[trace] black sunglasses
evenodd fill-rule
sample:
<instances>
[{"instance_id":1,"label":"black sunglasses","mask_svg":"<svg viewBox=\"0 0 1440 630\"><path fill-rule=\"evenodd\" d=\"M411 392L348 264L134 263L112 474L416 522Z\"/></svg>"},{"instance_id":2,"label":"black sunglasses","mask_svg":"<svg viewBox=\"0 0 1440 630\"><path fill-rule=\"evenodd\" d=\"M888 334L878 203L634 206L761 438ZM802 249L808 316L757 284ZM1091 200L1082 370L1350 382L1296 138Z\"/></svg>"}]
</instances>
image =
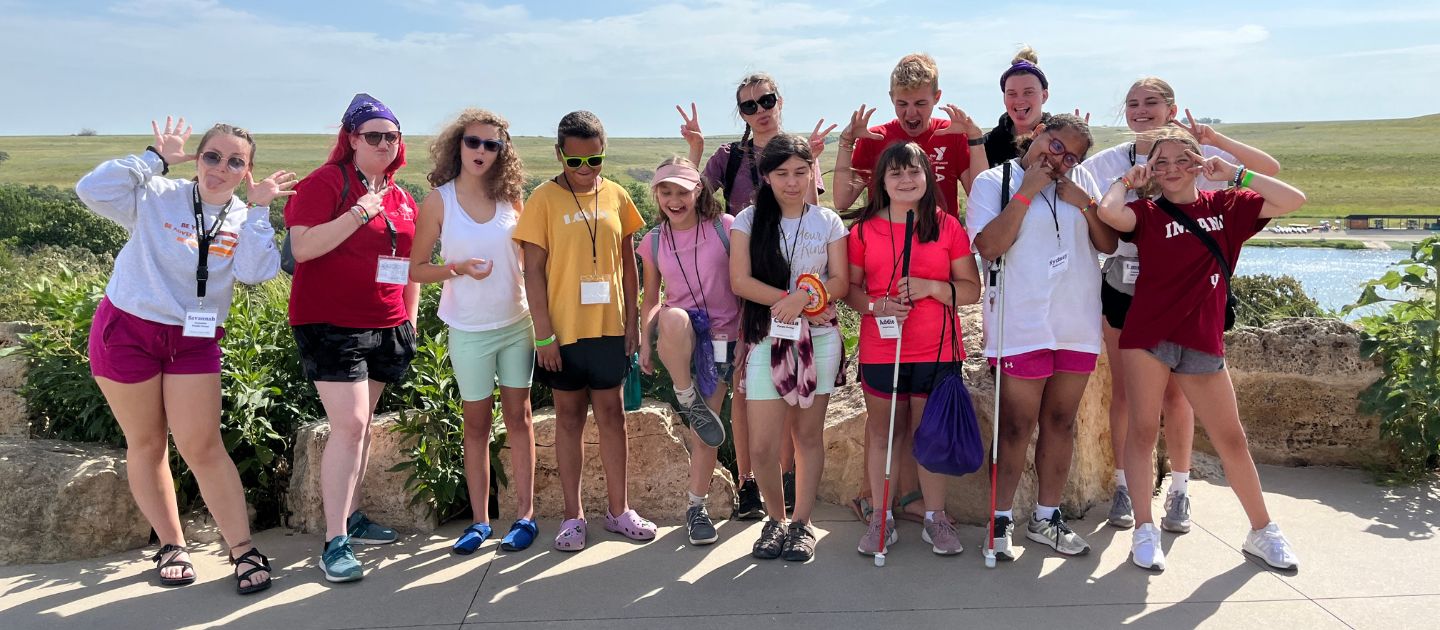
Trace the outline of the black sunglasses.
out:
<instances>
[{"instance_id":1,"label":"black sunglasses","mask_svg":"<svg viewBox=\"0 0 1440 630\"><path fill-rule=\"evenodd\" d=\"M778 104L778 96L772 92L763 95L756 99L743 101L738 104L738 108L741 113L747 115L752 115L758 112L762 107L766 110L771 110Z\"/></svg>"},{"instance_id":2,"label":"black sunglasses","mask_svg":"<svg viewBox=\"0 0 1440 630\"><path fill-rule=\"evenodd\" d=\"M500 140L484 139L474 136L464 136L462 140L465 147L472 150L480 149L482 147L487 151L498 152L504 148L505 142Z\"/></svg>"},{"instance_id":3,"label":"black sunglasses","mask_svg":"<svg viewBox=\"0 0 1440 630\"><path fill-rule=\"evenodd\" d=\"M395 144L401 139L402 135L400 131L393 131L391 132L366 132L356 134L363 137L367 144L374 146L379 146L382 140L391 144Z\"/></svg>"},{"instance_id":4,"label":"black sunglasses","mask_svg":"<svg viewBox=\"0 0 1440 630\"><path fill-rule=\"evenodd\" d=\"M200 157L208 167L216 167L221 164L223 157L218 151L206 151ZM246 161L238 156L233 156L225 160L227 168L232 172L237 173L243 172L246 167Z\"/></svg>"}]
</instances>

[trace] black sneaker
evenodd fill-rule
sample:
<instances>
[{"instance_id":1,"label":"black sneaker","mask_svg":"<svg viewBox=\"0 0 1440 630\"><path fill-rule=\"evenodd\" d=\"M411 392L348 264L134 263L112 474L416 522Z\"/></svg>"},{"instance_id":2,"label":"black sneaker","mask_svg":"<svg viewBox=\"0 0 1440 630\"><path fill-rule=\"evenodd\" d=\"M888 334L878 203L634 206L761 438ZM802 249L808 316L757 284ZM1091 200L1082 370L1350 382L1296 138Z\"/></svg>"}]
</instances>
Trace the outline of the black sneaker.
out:
<instances>
[{"instance_id":1,"label":"black sneaker","mask_svg":"<svg viewBox=\"0 0 1440 630\"><path fill-rule=\"evenodd\" d=\"M784 500L787 513L794 511L795 497L795 471L783 472L782 480Z\"/></svg>"},{"instance_id":2,"label":"black sneaker","mask_svg":"<svg viewBox=\"0 0 1440 630\"><path fill-rule=\"evenodd\" d=\"M808 524L796 521L790 524L784 544L783 559L790 562L807 562L813 558L815 549L816 538L812 528Z\"/></svg>"},{"instance_id":3,"label":"black sneaker","mask_svg":"<svg viewBox=\"0 0 1440 630\"><path fill-rule=\"evenodd\" d=\"M712 522L704 505L696 505L688 508L686 517L689 540L693 545L707 545L718 541L718 534Z\"/></svg>"},{"instance_id":4,"label":"black sneaker","mask_svg":"<svg viewBox=\"0 0 1440 630\"><path fill-rule=\"evenodd\" d=\"M765 516L765 512L756 481L752 478L744 480L738 490L738 506L734 515L737 520L756 520Z\"/></svg>"},{"instance_id":5,"label":"black sneaker","mask_svg":"<svg viewBox=\"0 0 1440 630\"><path fill-rule=\"evenodd\" d=\"M752 549L752 556L761 559L774 559L780 557L786 542L786 535L784 525L778 521L772 519L766 521L760 535Z\"/></svg>"}]
</instances>

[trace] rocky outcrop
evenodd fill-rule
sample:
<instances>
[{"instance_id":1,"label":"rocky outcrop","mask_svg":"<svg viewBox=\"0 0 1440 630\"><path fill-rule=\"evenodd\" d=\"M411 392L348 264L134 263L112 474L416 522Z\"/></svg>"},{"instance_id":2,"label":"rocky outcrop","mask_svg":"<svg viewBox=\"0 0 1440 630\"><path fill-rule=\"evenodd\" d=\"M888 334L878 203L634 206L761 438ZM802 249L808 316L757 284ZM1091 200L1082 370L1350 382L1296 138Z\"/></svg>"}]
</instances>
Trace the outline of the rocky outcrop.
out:
<instances>
[{"instance_id":1,"label":"rocky outcrop","mask_svg":"<svg viewBox=\"0 0 1440 630\"><path fill-rule=\"evenodd\" d=\"M385 414L377 417L370 426L371 438L370 457L362 489L360 507L373 521L404 532L421 533L432 531L438 526L438 518L423 505L410 505L412 494L405 486L409 471L390 472L391 468L407 459L403 453L402 436L391 431L397 414ZM300 532L321 534L325 533L325 518L320 488L321 456L330 434L328 421L303 425L296 433L293 476L290 484L287 504L291 513L288 525Z\"/></svg>"},{"instance_id":2,"label":"rocky outcrop","mask_svg":"<svg viewBox=\"0 0 1440 630\"><path fill-rule=\"evenodd\" d=\"M0 564L47 563L94 557L145 546L149 541L151 529L129 492L122 451L91 445L83 445L47 440L0 441L0 534Z\"/></svg>"},{"instance_id":3,"label":"rocky outcrop","mask_svg":"<svg viewBox=\"0 0 1440 630\"><path fill-rule=\"evenodd\" d=\"M638 410L627 413L628 461L628 497L630 506L646 518L658 523L683 524L688 503L686 492L689 470L689 457L684 440L689 429L679 422L669 404L647 399ZM535 509L537 518L562 519L563 497L555 455L555 421L553 408L535 411L533 418L537 451ZM588 419L582 439L585 450L581 479L581 499L587 518L598 523L607 509L606 477L600 458L597 427L592 414ZM711 476L707 508L714 518L729 518L736 498L732 476L723 467L717 466ZM515 503L513 483L502 490L499 502L502 522L508 522Z\"/></svg>"},{"instance_id":4,"label":"rocky outcrop","mask_svg":"<svg viewBox=\"0 0 1440 630\"><path fill-rule=\"evenodd\" d=\"M1252 456L1259 463L1293 466L1318 465L1360 466L1387 461L1392 452L1379 439L1379 418L1357 411L1357 394L1381 376L1378 366L1359 357L1359 330L1339 320L1316 318L1282 319L1263 328L1241 328L1226 334L1226 356L1236 391L1239 411L1251 445ZM1202 431L1197 431L1195 448L1214 452Z\"/></svg>"},{"instance_id":5,"label":"rocky outcrop","mask_svg":"<svg viewBox=\"0 0 1440 630\"><path fill-rule=\"evenodd\" d=\"M1077 417L1076 442L1070 477L1063 494L1062 505L1068 515L1081 516L1094 506L1107 502L1113 489L1113 456L1109 439L1108 411L1110 382L1106 360L1103 356L1083 395ZM839 389L831 398L825 428L826 460L820 490L820 500L847 505L860 489L863 477L863 435L866 413L863 392L853 383ZM980 308L976 305L962 308L963 332L971 358L965 363L964 377L978 416L981 434L988 450L990 444L994 388L993 372L980 354ZM988 519L990 485L988 465L975 473L951 480L947 488L947 512L964 523L981 524ZM1035 504L1037 490L1032 440L1025 471L1015 496L1014 504L1017 516L1028 514Z\"/></svg>"}]
</instances>

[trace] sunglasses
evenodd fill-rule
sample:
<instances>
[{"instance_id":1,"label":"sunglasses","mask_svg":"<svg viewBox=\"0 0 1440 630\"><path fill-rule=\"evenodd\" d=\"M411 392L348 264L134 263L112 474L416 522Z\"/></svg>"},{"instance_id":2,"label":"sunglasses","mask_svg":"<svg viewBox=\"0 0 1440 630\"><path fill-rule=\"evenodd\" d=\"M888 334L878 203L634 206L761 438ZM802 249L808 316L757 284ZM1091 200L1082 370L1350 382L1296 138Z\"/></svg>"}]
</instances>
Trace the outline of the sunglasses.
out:
<instances>
[{"instance_id":1,"label":"sunglasses","mask_svg":"<svg viewBox=\"0 0 1440 630\"><path fill-rule=\"evenodd\" d=\"M758 112L762 107L766 110L771 110L778 104L778 97L774 92L765 94L756 99L743 101L738 104L738 108L741 113L747 115L752 115Z\"/></svg>"},{"instance_id":2,"label":"sunglasses","mask_svg":"<svg viewBox=\"0 0 1440 630\"><path fill-rule=\"evenodd\" d=\"M462 140L465 147L472 150L480 149L482 146L486 151L495 152L499 152L504 148L505 142L500 140L484 139L474 136L464 136Z\"/></svg>"},{"instance_id":3,"label":"sunglasses","mask_svg":"<svg viewBox=\"0 0 1440 630\"><path fill-rule=\"evenodd\" d=\"M366 143L372 146L379 146L382 140L390 144L395 144L401 139L402 135L400 131L393 131L391 132L366 132L356 134L363 137Z\"/></svg>"},{"instance_id":4,"label":"sunglasses","mask_svg":"<svg viewBox=\"0 0 1440 630\"><path fill-rule=\"evenodd\" d=\"M1081 161L1080 157L1072 153L1068 152L1063 142L1056 138L1051 138L1049 145L1049 150L1053 155L1062 156L1062 162L1068 168L1073 168Z\"/></svg>"},{"instance_id":5,"label":"sunglasses","mask_svg":"<svg viewBox=\"0 0 1440 630\"><path fill-rule=\"evenodd\" d=\"M563 162L568 168L580 168L582 164L592 167L599 167L604 162L605 154L598 154L589 156L579 157L566 156L561 150L560 155Z\"/></svg>"},{"instance_id":6,"label":"sunglasses","mask_svg":"<svg viewBox=\"0 0 1440 630\"><path fill-rule=\"evenodd\" d=\"M206 165L213 168L219 166L224 161L229 170L233 173L238 173L243 172L247 165L245 160L234 155L226 160L218 151L206 151L200 157Z\"/></svg>"}]
</instances>

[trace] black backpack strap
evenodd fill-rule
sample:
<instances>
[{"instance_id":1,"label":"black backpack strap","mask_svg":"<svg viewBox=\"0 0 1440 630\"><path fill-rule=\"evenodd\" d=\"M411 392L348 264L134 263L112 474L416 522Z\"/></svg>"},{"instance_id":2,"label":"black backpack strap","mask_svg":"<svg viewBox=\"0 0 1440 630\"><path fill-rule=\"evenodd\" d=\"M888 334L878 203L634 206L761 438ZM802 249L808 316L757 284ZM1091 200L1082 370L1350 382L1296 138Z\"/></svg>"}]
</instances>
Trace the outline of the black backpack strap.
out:
<instances>
[{"instance_id":1,"label":"black backpack strap","mask_svg":"<svg viewBox=\"0 0 1440 630\"><path fill-rule=\"evenodd\" d=\"M1228 260L1220 249L1218 244L1209 233L1202 229L1194 219L1182 212L1171 202L1160 195L1155 199L1155 203L1175 221L1181 224L1187 231L1196 236L1216 260L1221 268L1225 279L1226 289L1227 309L1225 330L1229 330L1233 326L1234 318L1234 312L1237 302L1232 289L1231 282L1233 271Z\"/></svg>"},{"instance_id":2,"label":"black backpack strap","mask_svg":"<svg viewBox=\"0 0 1440 630\"><path fill-rule=\"evenodd\" d=\"M342 210L347 199L350 186L350 178L344 164L340 163L336 163L337 168L341 170L342 186L341 194L337 202L336 215L338 216Z\"/></svg>"},{"instance_id":3,"label":"black backpack strap","mask_svg":"<svg viewBox=\"0 0 1440 630\"><path fill-rule=\"evenodd\" d=\"M722 184L723 196L725 200L727 212L731 207L731 193L743 159L742 144L740 141L728 143L729 150L729 154Z\"/></svg>"},{"instance_id":4,"label":"black backpack strap","mask_svg":"<svg viewBox=\"0 0 1440 630\"><path fill-rule=\"evenodd\" d=\"M1011 199L1011 195L1009 190L1011 179L1011 160L1006 160L1001 164L1002 174L1002 180L1000 188L1000 198L997 215L1002 212ZM996 286L998 279L998 269L1000 261L998 257L990 269L989 285L993 287Z\"/></svg>"}]
</instances>

